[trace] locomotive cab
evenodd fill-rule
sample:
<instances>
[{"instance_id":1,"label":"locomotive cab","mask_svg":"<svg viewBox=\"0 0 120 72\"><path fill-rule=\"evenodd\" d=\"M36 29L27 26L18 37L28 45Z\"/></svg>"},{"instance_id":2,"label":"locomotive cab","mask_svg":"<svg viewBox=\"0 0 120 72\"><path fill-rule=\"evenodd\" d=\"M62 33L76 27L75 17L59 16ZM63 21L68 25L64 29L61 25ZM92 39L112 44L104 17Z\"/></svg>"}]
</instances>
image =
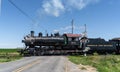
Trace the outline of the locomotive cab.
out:
<instances>
[{"instance_id":1,"label":"locomotive cab","mask_svg":"<svg viewBox=\"0 0 120 72\"><path fill-rule=\"evenodd\" d=\"M79 39L79 37L82 35L78 34L63 34L66 36L67 40L67 45L79 45L80 44Z\"/></svg>"}]
</instances>

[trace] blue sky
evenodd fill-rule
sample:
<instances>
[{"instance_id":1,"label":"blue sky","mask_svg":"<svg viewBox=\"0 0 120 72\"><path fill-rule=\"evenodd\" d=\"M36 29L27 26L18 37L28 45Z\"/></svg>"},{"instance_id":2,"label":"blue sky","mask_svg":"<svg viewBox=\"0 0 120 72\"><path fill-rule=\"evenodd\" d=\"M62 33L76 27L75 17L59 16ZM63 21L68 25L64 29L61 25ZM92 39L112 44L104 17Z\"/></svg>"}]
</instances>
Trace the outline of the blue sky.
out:
<instances>
[{"instance_id":1,"label":"blue sky","mask_svg":"<svg viewBox=\"0 0 120 72\"><path fill-rule=\"evenodd\" d=\"M49 33L55 33L53 32L58 31L62 34L63 33L70 33L71 31L71 20L74 19L74 33L78 33L81 34L84 30L84 24L88 25L87 26L88 37L93 38L97 38L99 37L104 38L107 40L108 40L115 37L120 37L120 33L119 29L120 25L120 0L9 0L11 1L15 4L23 11L28 15L28 17L22 13L14 6L7 0L0 0L0 48L11 48L22 47L24 46L22 42L21 41L25 35L29 33L32 29L33 30L35 31L35 35L37 35L38 32L43 32L45 35L45 31L47 31Z\"/></svg>"}]
</instances>

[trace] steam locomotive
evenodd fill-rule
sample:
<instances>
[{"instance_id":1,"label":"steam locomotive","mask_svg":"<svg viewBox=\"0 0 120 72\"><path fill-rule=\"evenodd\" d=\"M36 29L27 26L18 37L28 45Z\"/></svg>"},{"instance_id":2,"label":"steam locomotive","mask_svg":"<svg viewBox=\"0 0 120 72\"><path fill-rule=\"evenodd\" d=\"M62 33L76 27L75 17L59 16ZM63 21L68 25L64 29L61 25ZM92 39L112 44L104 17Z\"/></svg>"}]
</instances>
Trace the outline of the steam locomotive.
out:
<instances>
[{"instance_id":1,"label":"steam locomotive","mask_svg":"<svg viewBox=\"0 0 120 72\"><path fill-rule=\"evenodd\" d=\"M91 54L95 52L102 53L120 53L120 47L119 45L120 41L115 39L114 39L107 41L103 40L105 39L97 38L88 38L79 34L73 34L69 33L61 35L59 33L51 34L50 37L47 33L46 36L42 36L44 35L40 32L38 35L39 36L34 36L34 31L31 31L31 33L23 38L25 39L21 41L25 44L25 49L22 49L20 52L20 54L27 55L43 55L64 54L82 54L91 53Z\"/></svg>"}]
</instances>

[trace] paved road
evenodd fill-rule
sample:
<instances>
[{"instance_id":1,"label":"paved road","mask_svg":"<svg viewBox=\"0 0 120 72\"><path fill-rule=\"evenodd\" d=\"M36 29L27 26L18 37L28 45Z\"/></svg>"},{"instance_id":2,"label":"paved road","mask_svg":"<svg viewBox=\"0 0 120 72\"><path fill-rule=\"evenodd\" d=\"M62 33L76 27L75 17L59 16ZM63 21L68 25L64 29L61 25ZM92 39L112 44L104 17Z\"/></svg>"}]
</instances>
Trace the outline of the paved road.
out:
<instances>
[{"instance_id":1,"label":"paved road","mask_svg":"<svg viewBox=\"0 0 120 72\"><path fill-rule=\"evenodd\" d=\"M0 72L68 72L65 70L67 70L66 66L67 58L64 56L38 56L36 57L24 57L23 59L11 62L5 63L0 63Z\"/></svg>"}]
</instances>

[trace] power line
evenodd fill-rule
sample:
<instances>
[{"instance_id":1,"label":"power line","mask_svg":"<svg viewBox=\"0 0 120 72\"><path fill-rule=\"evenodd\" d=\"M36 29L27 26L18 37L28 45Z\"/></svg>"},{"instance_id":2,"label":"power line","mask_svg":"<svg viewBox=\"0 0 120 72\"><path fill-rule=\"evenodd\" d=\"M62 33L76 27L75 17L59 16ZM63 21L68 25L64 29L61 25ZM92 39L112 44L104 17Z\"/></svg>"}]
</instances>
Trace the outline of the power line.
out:
<instances>
[{"instance_id":1,"label":"power line","mask_svg":"<svg viewBox=\"0 0 120 72\"><path fill-rule=\"evenodd\" d=\"M12 5L18 9L21 13L34 22L36 21L34 20L25 12L15 4L12 0L8 0Z\"/></svg>"}]
</instances>

